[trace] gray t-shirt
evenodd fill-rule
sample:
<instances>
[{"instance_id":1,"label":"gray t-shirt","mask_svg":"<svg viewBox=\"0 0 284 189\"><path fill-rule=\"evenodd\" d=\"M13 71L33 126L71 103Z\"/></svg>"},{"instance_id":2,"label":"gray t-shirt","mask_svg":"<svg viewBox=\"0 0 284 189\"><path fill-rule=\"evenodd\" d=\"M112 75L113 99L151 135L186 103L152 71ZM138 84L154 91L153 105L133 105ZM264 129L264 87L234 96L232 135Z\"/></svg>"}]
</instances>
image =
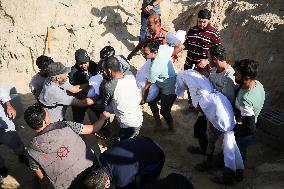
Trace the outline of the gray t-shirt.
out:
<instances>
[{"instance_id":1,"label":"gray t-shirt","mask_svg":"<svg viewBox=\"0 0 284 189\"><path fill-rule=\"evenodd\" d=\"M216 90L217 88L217 90L225 95L231 103L233 106L235 102L235 90L237 87L238 86L235 81L234 73L235 73L234 69L230 66L228 66L230 67L222 72L218 73L216 67L213 68L210 74L209 79L213 85Z\"/></svg>"},{"instance_id":2,"label":"gray t-shirt","mask_svg":"<svg viewBox=\"0 0 284 189\"><path fill-rule=\"evenodd\" d=\"M32 93L35 97L35 99L36 97L37 99L40 94L44 84L46 77L44 77L37 73L37 74L33 76L30 83L29 84L29 88L30 88Z\"/></svg>"},{"instance_id":3,"label":"gray t-shirt","mask_svg":"<svg viewBox=\"0 0 284 189\"><path fill-rule=\"evenodd\" d=\"M43 88L38 98L39 102L47 108L52 123L59 121L62 121L65 115L67 107L72 104L73 100L76 98L67 94L67 90L70 90L72 86L69 82L70 81L67 81L63 84L59 86L55 84L55 83L51 81L51 78L47 78L45 81Z\"/></svg>"}]
</instances>

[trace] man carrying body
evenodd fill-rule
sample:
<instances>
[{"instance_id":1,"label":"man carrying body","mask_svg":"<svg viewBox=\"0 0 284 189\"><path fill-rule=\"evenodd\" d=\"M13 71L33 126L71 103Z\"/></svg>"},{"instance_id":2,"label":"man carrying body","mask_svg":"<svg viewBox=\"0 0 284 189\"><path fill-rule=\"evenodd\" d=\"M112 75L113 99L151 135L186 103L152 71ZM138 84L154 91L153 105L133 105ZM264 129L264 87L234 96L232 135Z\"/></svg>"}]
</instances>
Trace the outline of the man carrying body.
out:
<instances>
[{"instance_id":1,"label":"man carrying body","mask_svg":"<svg viewBox=\"0 0 284 189\"><path fill-rule=\"evenodd\" d=\"M30 166L32 170L34 170L36 176L41 180L47 176L56 189L65 189L74 187L81 188L76 184L80 184L80 180L88 173L88 171L93 165L96 158L90 149L86 145L79 135L80 134L90 134L98 132L102 127L104 122L110 115L106 112L101 115L99 120L93 125L85 125L69 121L59 121L52 124L49 114L43 107L38 104L35 104L27 109L24 114L25 120L29 127L30 127L36 131L36 135L32 140L28 152L30 156Z\"/></svg>"},{"instance_id":2,"label":"man carrying body","mask_svg":"<svg viewBox=\"0 0 284 189\"><path fill-rule=\"evenodd\" d=\"M113 57L108 57L104 62L104 71L108 76L111 80L106 83L103 87L102 93L103 103L105 106L112 105L115 114L117 118L120 125L119 137L121 140L131 138L138 135L143 121L143 116L142 111L139 105L141 98L139 90L136 84L136 81L134 77L131 72L127 71L123 73L121 70L120 64L117 58Z\"/></svg>"},{"instance_id":3,"label":"man carrying body","mask_svg":"<svg viewBox=\"0 0 284 189\"><path fill-rule=\"evenodd\" d=\"M151 41L160 41L161 44L167 44L170 46L174 47L174 50L172 55L175 56L184 49L184 45L176 38L174 34L167 31L161 27L161 20L159 15L155 14L152 14L148 19L148 25L146 33L145 38L144 40L140 41L133 51L128 55L127 59L130 60L131 60L134 55L145 46L145 44ZM167 35L170 34L172 35Z\"/></svg>"},{"instance_id":4,"label":"man carrying body","mask_svg":"<svg viewBox=\"0 0 284 189\"><path fill-rule=\"evenodd\" d=\"M235 91L237 87L237 85L235 81L234 73L235 73L234 69L226 62L226 53L225 48L221 45L210 47L209 60L215 66L212 70L210 74L209 79L213 85L213 87L223 94L223 95L227 97L231 104L234 106L235 98ZM207 129L207 137L208 143L206 151L207 158L207 162L202 163L197 166L198 170L203 171L213 167L213 155L215 147L215 144L222 132L213 127L214 126L210 123L209 122Z\"/></svg>"},{"instance_id":5,"label":"man carrying body","mask_svg":"<svg viewBox=\"0 0 284 189\"><path fill-rule=\"evenodd\" d=\"M66 110L68 105L74 106L78 106L83 107L95 104L94 103L94 100L90 98L86 98L81 100L67 94L67 91L73 93L77 93L87 88L88 87L88 83L81 85L76 85L74 86L69 83L68 76L69 71L70 73L70 68L65 67L62 63L58 62L49 65L47 69L48 77L45 81L43 88L40 95L38 99L41 105L47 108L48 113L51 118L52 123L63 120L65 115Z\"/></svg>"},{"instance_id":6,"label":"man carrying body","mask_svg":"<svg viewBox=\"0 0 284 189\"><path fill-rule=\"evenodd\" d=\"M142 137L138 136L127 140L122 141L113 146L101 154L99 158L100 163L103 167L96 169L86 177L85 184L88 189L99 189L114 188L135 189L137 185L140 186L150 183L156 180L159 176L163 167L165 159L165 155L163 151L159 145L155 143L152 139L146 137Z\"/></svg>"},{"instance_id":7,"label":"man carrying body","mask_svg":"<svg viewBox=\"0 0 284 189\"><path fill-rule=\"evenodd\" d=\"M12 119L15 119L16 115L16 111L12 105L10 101L11 100L9 92L7 91L3 85L0 85L0 144L2 144L6 145L12 149L19 158L20 161L25 162L26 158L24 154L25 154L25 147L16 131L16 129ZM5 166L4 164L4 160L0 155L0 183L2 182L4 177L8 176L8 170Z\"/></svg>"},{"instance_id":8,"label":"man carrying body","mask_svg":"<svg viewBox=\"0 0 284 189\"><path fill-rule=\"evenodd\" d=\"M171 109L176 98L175 89L176 75L174 67L169 53L171 52L167 45L160 45L159 41L149 42L146 46L145 44L143 55L148 59L151 59L152 65L150 71L150 77L142 91L142 99L141 104L145 103L147 95L147 91L150 87L152 83L156 83L158 87L160 92L158 97L154 101L147 103L149 104L154 117L156 121L157 125L161 125L160 117L159 113L159 109L157 105L157 101L161 100L161 108L160 113L164 118L168 126L168 130L173 130L174 126L173 119L171 113ZM159 56L161 61L156 60L155 65L154 64L155 59L158 57L158 53L159 47L163 47L165 50L165 52L160 52Z\"/></svg>"},{"instance_id":9,"label":"man carrying body","mask_svg":"<svg viewBox=\"0 0 284 189\"><path fill-rule=\"evenodd\" d=\"M97 64L91 60L86 50L82 49L78 49L75 53L75 57L76 63L71 69L71 71L69 74L69 81L71 85L80 85L88 83L90 77L96 74L97 68ZM79 123L83 123L84 118L87 108L88 107L84 107L72 106L73 117L73 121ZM83 90L81 91L74 96L79 99L83 99L87 97L87 90Z\"/></svg>"},{"instance_id":10,"label":"man carrying body","mask_svg":"<svg viewBox=\"0 0 284 189\"><path fill-rule=\"evenodd\" d=\"M264 103L265 97L265 92L263 86L260 82L255 79L257 75L258 69L258 62L248 59L244 59L239 61L236 61L233 67L235 71L234 75L236 83L240 84L236 97L235 104L236 109L235 114L236 123L234 129L236 141L238 147L244 164L245 166L246 157L246 153L248 146L252 144L256 137L256 127L257 119L262 109ZM225 167L222 177L213 178L213 182L220 184L229 185L234 185L234 180L239 181L243 181L243 173L244 169L237 169L235 173L231 170Z\"/></svg>"}]
</instances>

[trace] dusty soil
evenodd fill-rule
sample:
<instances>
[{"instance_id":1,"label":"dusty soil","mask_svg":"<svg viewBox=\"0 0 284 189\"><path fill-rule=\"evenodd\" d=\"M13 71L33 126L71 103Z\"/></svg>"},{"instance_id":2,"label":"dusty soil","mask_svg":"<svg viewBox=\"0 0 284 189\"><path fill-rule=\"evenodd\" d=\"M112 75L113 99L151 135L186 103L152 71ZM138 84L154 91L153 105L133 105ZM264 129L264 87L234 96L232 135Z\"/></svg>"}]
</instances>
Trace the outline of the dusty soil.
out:
<instances>
[{"instance_id":1,"label":"dusty soil","mask_svg":"<svg viewBox=\"0 0 284 189\"><path fill-rule=\"evenodd\" d=\"M113 45L118 53L127 55L137 42L140 25L140 12L141 0L126 1L120 0L109 0L105 1L83 0L62 1L58 0L47 1L27 0L18 1L0 0L0 18L1 22L0 39L0 83L10 83L16 86L25 109L35 101L28 88L28 84L32 75L36 74L35 58L44 53L49 55L69 66L74 63L74 53L77 48L86 48L94 61L98 61L98 54L101 48L108 44ZM249 0L240 1L228 0L209 1L203 0L164 0L162 4L162 18L163 26L172 32L181 29L187 29L195 24L196 16L199 9L206 7L213 11L212 24L220 29L224 45L228 51L229 59L232 63L235 59L252 58L260 61L261 65L258 79L262 82L269 93L271 106L283 108L284 104L283 96L284 86L283 82L284 76L283 68L284 20L284 11L283 1L279 0L268 1L262 0L257 1ZM173 108L173 116L175 120L176 133L168 133L165 127L162 131L155 131L155 127L149 106L143 106L144 116L144 121L141 134L155 139L164 149L166 153L166 161L161 178L172 172L180 173L191 179L196 188L208 189L227 188L213 184L210 180L212 174L197 172L193 167L204 160L204 156L189 154L186 149L190 145L197 145L197 141L193 137L193 126L196 119L196 114L187 110L186 96L177 100ZM253 189L284 188L284 154L275 150L270 146L264 146L257 137L256 142L249 148L244 181L233 188ZM10 176L6 178L2 188L21 188L28 189L32 188L33 175L29 169L18 163L17 159L11 150L1 144L0 153L6 160ZM17 129L26 146L34 134L21 117L15 121ZM51 54L47 54L46 43L46 26L52 26ZM135 56L131 63L137 70L143 63L143 56ZM178 71L182 69L186 53L183 51L176 66ZM98 149L95 137L91 136L88 141L93 148ZM68 119L72 119L69 112ZM221 174L220 170L215 174ZM219 142L221 146L222 138Z\"/></svg>"}]
</instances>

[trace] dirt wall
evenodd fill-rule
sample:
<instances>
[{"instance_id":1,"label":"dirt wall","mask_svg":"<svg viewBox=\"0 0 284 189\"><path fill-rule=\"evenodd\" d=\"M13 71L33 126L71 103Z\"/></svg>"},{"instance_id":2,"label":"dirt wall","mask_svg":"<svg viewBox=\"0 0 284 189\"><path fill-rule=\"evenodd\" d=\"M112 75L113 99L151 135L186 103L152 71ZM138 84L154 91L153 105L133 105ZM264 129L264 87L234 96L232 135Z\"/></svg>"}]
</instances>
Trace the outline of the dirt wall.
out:
<instances>
[{"instance_id":1,"label":"dirt wall","mask_svg":"<svg viewBox=\"0 0 284 189\"><path fill-rule=\"evenodd\" d=\"M28 91L27 84L29 79L37 70L35 63L36 58L43 53L52 56L56 61L60 61L67 65L72 65L74 61L74 53L77 48L86 48L93 60L97 61L100 48L109 44L114 46L117 52L126 55L130 52L138 42L138 37L140 25L140 14L141 0L126 1L122 0L107 0L103 1L85 0L72 0L68 1L60 0L17 0L13 1L0 0L0 19L1 23L0 38L0 82L14 83L23 93ZM270 96L271 105L283 107L284 103L282 96L284 89L283 55L284 31L284 2L280 0L267 1L263 0L255 1L249 0L239 1L219 0L215 1L203 0L163 0L162 4L162 22L164 27L171 31L188 28L195 25L198 10L205 7L209 8L213 13L212 24L221 31L222 41L228 52L228 58L232 64L236 59L251 58L260 62L260 69L258 78L264 85ZM51 52L48 54L46 39L47 27L51 27ZM131 62L136 68L140 67L143 61L142 56L136 56ZM177 67L181 68L186 54L183 52Z\"/></svg>"}]
</instances>

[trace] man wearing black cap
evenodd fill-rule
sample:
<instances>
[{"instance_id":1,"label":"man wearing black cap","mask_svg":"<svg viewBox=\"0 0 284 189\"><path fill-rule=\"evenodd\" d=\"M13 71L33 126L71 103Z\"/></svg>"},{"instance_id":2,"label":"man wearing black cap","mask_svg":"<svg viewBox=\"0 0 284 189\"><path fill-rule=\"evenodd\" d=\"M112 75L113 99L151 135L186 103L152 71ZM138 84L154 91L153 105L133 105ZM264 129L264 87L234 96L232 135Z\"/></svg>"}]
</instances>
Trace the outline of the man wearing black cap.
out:
<instances>
[{"instance_id":1,"label":"man wearing black cap","mask_svg":"<svg viewBox=\"0 0 284 189\"><path fill-rule=\"evenodd\" d=\"M97 70L97 64L93 61L91 61L89 56L86 50L84 49L78 49L75 53L75 58L76 62L74 66L72 66L71 71L69 74L69 78L70 84L75 85L81 85L85 83L88 83L90 77L96 74ZM73 121L79 123L83 123L84 118L87 108L85 107L72 106L73 117ZM84 90L76 94L76 98L82 99L86 98L88 90Z\"/></svg>"},{"instance_id":2,"label":"man wearing black cap","mask_svg":"<svg viewBox=\"0 0 284 189\"><path fill-rule=\"evenodd\" d=\"M72 85L69 83L68 74L71 69L64 66L61 62L57 62L49 65L47 69L48 77L45 81L43 88L39 96L38 100L40 104L47 108L47 110L51 118L52 123L63 120L65 115L66 110L68 105L75 106L83 107L95 104L94 103L94 100L90 98L80 99L68 95L66 91L73 93L77 93L88 88L88 83L80 85Z\"/></svg>"}]
</instances>

